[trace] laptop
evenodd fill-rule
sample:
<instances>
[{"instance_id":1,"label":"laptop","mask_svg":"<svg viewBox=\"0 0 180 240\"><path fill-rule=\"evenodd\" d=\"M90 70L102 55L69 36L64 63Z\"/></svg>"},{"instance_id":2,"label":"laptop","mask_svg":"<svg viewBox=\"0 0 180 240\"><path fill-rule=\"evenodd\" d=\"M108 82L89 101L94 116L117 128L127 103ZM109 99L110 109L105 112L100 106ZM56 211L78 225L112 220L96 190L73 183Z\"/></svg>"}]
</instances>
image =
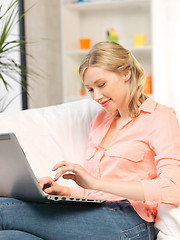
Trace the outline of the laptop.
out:
<instances>
[{"instance_id":1,"label":"laptop","mask_svg":"<svg viewBox=\"0 0 180 240\"><path fill-rule=\"evenodd\" d=\"M64 196L46 194L41 188L26 157L24 152L19 143L14 133L4 133L0 135L0 197L9 197L27 201L38 202L66 202L64 201L73 202L98 203L104 202L104 200L94 199L80 198Z\"/></svg>"}]
</instances>

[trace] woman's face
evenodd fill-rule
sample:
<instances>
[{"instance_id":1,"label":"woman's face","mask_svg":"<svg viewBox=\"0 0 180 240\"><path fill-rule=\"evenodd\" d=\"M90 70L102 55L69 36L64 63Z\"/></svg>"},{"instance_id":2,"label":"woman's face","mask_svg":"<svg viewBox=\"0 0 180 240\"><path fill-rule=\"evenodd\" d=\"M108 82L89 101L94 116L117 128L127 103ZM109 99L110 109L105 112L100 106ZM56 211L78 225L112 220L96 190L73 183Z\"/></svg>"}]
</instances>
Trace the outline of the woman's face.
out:
<instances>
[{"instance_id":1,"label":"woman's face","mask_svg":"<svg viewBox=\"0 0 180 240\"><path fill-rule=\"evenodd\" d=\"M120 115L125 114L127 115L128 111L128 105L130 94L129 80L131 75L131 74L130 70L125 70L121 73L116 73L109 71L102 69L104 68L96 67L88 67L84 74L84 84L90 93L92 98L97 102L103 106L108 112L113 113L117 110L119 111Z\"/></svg>"}]
</instances>

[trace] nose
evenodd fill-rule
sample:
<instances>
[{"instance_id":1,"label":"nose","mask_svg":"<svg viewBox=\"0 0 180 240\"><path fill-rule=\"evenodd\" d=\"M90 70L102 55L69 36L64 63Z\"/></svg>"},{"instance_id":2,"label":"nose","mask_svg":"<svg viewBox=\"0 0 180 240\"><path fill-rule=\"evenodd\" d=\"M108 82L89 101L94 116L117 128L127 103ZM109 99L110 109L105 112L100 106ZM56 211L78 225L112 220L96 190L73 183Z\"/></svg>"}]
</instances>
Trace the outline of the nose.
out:
<instances>
[{"instance_id":1,"label":"nose","mask_svg":"<svg viewBox=\"0 0 180 240\"><path fill-rule=\"evenodd\" d=\"M99 102L99 99L100 101L103 97L102 93L100 93L102 92L98 90L100 89L94 89L93 98L95 101Z\"/></svg>"}]
</instances>

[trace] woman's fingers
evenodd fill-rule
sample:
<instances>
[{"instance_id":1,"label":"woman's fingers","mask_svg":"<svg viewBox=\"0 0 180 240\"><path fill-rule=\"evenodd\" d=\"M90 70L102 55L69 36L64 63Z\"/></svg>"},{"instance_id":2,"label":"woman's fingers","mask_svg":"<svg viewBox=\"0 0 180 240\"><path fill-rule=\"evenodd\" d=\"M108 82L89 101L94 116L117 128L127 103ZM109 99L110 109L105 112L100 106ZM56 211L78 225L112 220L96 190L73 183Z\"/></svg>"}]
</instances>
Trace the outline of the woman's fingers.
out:
<instances>
[{"instance_id":1,"label":"woman's fingers","mask_svg":"<svg viewBox=\"0 0 180 240\"><path fill-rule=\"evenodd\" d=\"M71 173L67 174L64 174L63 177L65 179L70 179L75 181L75 174L69 174Z\"/></svg>"},{"instance_id":2,"label":"woman's fingers","mask_svg":"<svg viewBox=\"0 0 180 240\"><path fill-rule=\"evenodd\" d=\"M62 161L58 163L52 168L52 171L55 171L59 168L63 166L65 166L69 163L65 161Z\"/></svg>"},{"instance_id":3,"label":"woman's fingers","mask_svg":"<svg viewBox=\"0 0 180 240\"><path fill-rule=\"evenodd\" d=\"M46 193L51 194L59 194L60 190L59 191L59 187L55 186L51 186L47 188L43 191Z\"/></svg>"},{"instance_id":4,"label":"woman's fingers","mask_svg":"<svg viewBox=\"0 0 180 240\"><path fill-rule=\"evenodd\" d=\"M54 181L56 181L63 175L65 175L63 174L69 171L73 172L73 168L71 167L62 167L56 174L54 178Z\"/></svg>"},{"instance_id":5,"label":"woman's fingers","mask_svg":"<svg viewBox=\"0 0 180 240\"><path fill-rule=\"evenodd\" d=\"M41 178L37 178L37 180L42 190L44 190L45 187L46 189L49 185L50 187L53 181L54 180L50 177L43 177Z\"/></svg>"},{"instance_id":6,"label":"woman's fingers","mask_svg":"<svg viewBox=\"0 0 180 240\"><path fill-rule=\"evenodd\" d=\"M66 196L70 196L71 192L70 194L70 189L69 187L61 186L58 184L54 182L50 187L44 190L46 192L44 193L50 194L61 195Z\"/></svg>"},{"instance_id":7,"label":"woman's fingers","mask_svg":"<svg viewBox=\"0 0 180 240\"><path fill-rule=\"evenodd\" d=\"M71 179L75 181L79 186L88 189L93 189L93 188L97 183L99 180L91 174L84 168L81 165L77 164L69 163L71 162L62 161L54 166L52 170L54 171L58 169L59 169L56 174L54 178L54 181L57 181L62 175L64 179Z\"/></svg>"},{"instance_id":8,"label":"woman's fingers","mask_svg":"<svg viewBox=\"0 0 180 240\"><path fill-rule=\"evenodd\" d=\"M54 178L54 181L57 181L64 173L69 172L76 173L77 167L77 166L78 165L67 162L61 162L57 164L56 164L54 168L53 167L53 171L58 170L56 169L60 168L56 174Z\"/></svg>"},{"instance_id":9,"label":"woman's fingers","mask_svg":"<svg viewBox=\"0 0 180 240\"><path fill-rule=\"evenodd\" d=\"M70 188L65 186L61 186L57 183L50 177L43 177L41 178L37 178L38 183L39 183L41 188L45 193L52 194L56 194L61 195L70 196Z\"/></svg>"}]
</instances>

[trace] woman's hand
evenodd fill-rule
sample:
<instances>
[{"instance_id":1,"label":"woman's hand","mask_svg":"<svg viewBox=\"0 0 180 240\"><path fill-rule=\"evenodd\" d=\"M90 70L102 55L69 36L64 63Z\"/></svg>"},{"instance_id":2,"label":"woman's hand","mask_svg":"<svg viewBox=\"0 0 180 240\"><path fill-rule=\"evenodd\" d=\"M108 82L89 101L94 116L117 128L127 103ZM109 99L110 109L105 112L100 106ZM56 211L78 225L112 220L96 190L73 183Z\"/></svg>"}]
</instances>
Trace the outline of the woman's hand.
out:
<instances>
[{"instance_id":1,"label":"woman's hand","mask_svg":"<svg viewBox=\"0 0 180 240\"><path fill-rule=\"evenodd\" d=\"M54 191L59 194L60 193L64 191L63 187L59 186L56 182L61 176L65 179L71 179L75 181L78 185L82 187L82 188L95 190L104 192L123 197L124 198L136 200L141 201L145 201L145 199L144 190L141 182L137 180L138 181L124 181L117 179L99 179L90 174L90 173L80 165L78 164L74 164L66 161L62 161L54 166L52 170L54 171L58 170L54 178L55 179L50 178L46 179L46 177L41 184L44 186L47 184L51 184L50 190L51 188L54 193Z\"/></svg>"},{"instance_id":2,"label":"woman's hand","mask_svg":"<svg viewBox=\"0 0 180 240\"><path fill-rule=\"evenodd\" d=\"M74 164L66 161L62 161L54 166L52 170L55 171L58 169L59 169L54 178L54 181L57 181L61 176L65 179L71 179L75 181L78 185L86 189L96 189L96 185L97 186L99 181L101 181L97 178L96 178L87 171L80 165L78 164ZM71 173L66 173L69 172Z\"/></svg>"},{"instance_id":3,"label":"woman's hand","mask_svg":"<svg viewBox=\"0 0 180 240\"><path fill-rule=\"evenodd\" d=\"M38 178L37 180L40 185L41 189L46 193L48 194L52 194L64 196L70 196L70 189L69 187L61 186L57 183L50 177L44 177L42 178Z\"/></svg>"}]
</instances>

